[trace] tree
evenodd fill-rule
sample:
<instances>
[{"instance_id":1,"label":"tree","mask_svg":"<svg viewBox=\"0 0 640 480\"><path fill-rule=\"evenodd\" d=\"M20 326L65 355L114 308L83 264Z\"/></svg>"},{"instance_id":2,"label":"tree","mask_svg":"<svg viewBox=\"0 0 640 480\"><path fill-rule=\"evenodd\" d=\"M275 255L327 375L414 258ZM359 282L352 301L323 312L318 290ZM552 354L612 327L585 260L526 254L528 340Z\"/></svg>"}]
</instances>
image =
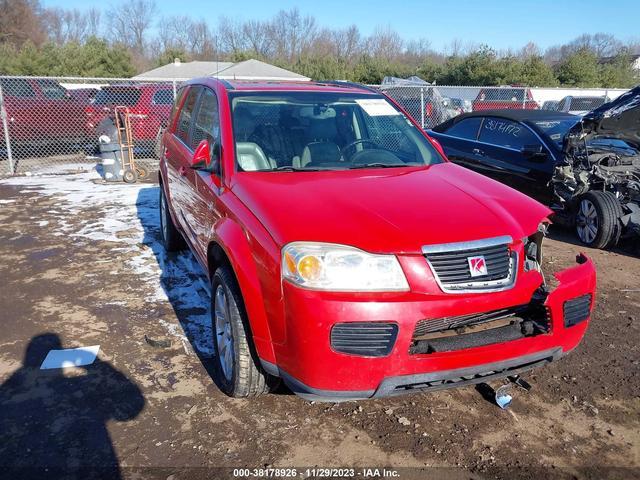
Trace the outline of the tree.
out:
<instances>
[{"instance_id":1,"label":"tree","mask_svg":"<svg viewBox=\"0 0 640 480\"><path fill-rule=\"evenodd\" d=\"M595 53L586 48L583 48L566 57L557 67L557 78L561 84L574 87L598 87L599 77L598 59Z\"/></svg>"},{"instance_id":2,"label":"tree","mask_svg":"<svg viewBox=\"0 0 640 480\"><path fill-rule=\"evenodd\" d=\"M551 67L545 62L542 56L536 55L527 57L522 61L521 74L520 78L517 83L521 83L533 87L543 87L556 86L558 82Z\"/></svg>"},{"instance_id":3,"label":"tree","mask_svg":"<svg viewBox=\"0 0 640 480\"><path fill-rule=\"evenodd\" d=\"M38 46L42 44L46 41L46 33L42 18L42 10L39 1L35 0L0 0L0 43L9 43L19 48L28 42Z\"/></svg>"},{"instance_id":4,"label":"tree","mask_svg":"<svg viewBox=\"0 0 640 480\"><path fill-rule=\"evenodd\" d=\"M629 88L637 84L638 80L635 75L636 73L632 67L632 56L628 53L623 51L608 62L600 65L599 78L599 83L602 87L619 88Z\"/></svg>"},{"instance_id":5,"label":"tree","mask_svg":"<svg viewBox=\"0 0 640 480\"><path fill-rule=\"evenodd\" d=\"M154 0L129 0L111 9L109 16L109 24L112 36L118 42L123 44L139 53L144 53L146 42L146 36L157 14L156 6Z\"/></svg>"}]
</instances>

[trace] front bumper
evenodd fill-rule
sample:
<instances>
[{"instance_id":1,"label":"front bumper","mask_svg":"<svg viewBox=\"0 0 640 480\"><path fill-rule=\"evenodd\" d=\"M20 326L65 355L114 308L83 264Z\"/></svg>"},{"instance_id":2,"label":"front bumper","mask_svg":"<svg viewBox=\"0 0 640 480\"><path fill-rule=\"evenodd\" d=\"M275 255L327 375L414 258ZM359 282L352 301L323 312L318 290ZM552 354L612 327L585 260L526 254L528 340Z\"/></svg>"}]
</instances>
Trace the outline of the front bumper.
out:
<instances>
[{"instance_id":1,"label":"front bumper","mask_svg":"<svg viewBox=\"0 0 640 480\"><path fill-rule=\"evenodd\" d=\"M269 373L280 376L296 394L310 399L335 401L387 396L416 391L429 391L475 383L516 374L556 360L577 346L587 330L588 319L570 327L564 325L564 306L566 301L585 295L595 296L596 274L592 262L584 256L578 256L578 265L555 274L558 284L546 297L543 304L549 314L550 332L509 341L451 351L422 354L410 353L414 330L419 320L485 312L529 303L541 280L537 272L522 274L514 288L504 292L457 295L429 295L412 293L359 296L305 290L284 283L286 334L283 343L274 345L277 365L263 361L263 365ZM381 357L370 357L340 353L333 350L329 342L331 328L337 323L352 322L393 322L398 324L397 338L389 355Z\"/></svg>"}]
</instances>

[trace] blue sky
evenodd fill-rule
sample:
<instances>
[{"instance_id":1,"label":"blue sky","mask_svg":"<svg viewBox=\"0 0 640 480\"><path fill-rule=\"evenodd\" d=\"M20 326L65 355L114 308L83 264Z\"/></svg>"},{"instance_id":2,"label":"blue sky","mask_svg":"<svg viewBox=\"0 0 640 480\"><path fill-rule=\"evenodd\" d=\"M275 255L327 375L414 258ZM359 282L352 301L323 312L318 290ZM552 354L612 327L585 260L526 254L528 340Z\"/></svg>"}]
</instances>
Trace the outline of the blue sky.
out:
<instances>
[{"instance_id":1,"label":"blue sky","mask_svg":"<svg viewBox=\"0 0 640 480\"><path fill-rule=\"evenodd\" d=\"M583 33L605 32L613 34L623 41L634 39L639 40L638 21L640 17L640 0L534 0L524 1L486 0L482 1L462 0L437 1L349 0L281 1L245 0L212 2L204 0L156 1L160 15L186 14L210 20L215 25L221 15L242 19L269 18L280 9L287 9L297 6L302 13L314 15L322 26L344 27L355 23L365 35L371 33L376 27L389 25L407 39L427 38L434 49L441 49L457 38L464 42L485 43L497 49L518 48L532 40L543 48L569 41ZM76 7L81 9L93 6L104 9L122 0L42 0L44 6Z\"/></svg>"}]
</instances>

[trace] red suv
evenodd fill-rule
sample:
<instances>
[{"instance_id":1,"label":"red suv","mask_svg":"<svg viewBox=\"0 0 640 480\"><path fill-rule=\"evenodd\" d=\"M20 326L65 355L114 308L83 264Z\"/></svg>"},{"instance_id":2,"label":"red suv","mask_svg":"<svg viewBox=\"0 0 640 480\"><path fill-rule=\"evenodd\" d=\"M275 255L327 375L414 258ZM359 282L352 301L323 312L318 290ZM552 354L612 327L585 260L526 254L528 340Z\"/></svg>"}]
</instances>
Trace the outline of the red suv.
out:
<instances>
[{"instance_id":1,"label":"red suv","mask_svg":"<svg viewBox=\"0 0 640 480\"><path fill-rule=\"evenodd\" d=\"M168 119L174 101L172 84L140 84L138 85L115 85L103 87L97 92L93 101L85 109L85 128L87 137L96 140L96 130L101 121L113 115L113 108L119 106L129 107L131 115L131 122L135 144L140 148L149 150L154 147L159 136Z\"/></svg>"},{"instance_id":2,"label":"red suv","mask_svg":"<svg viewBox=\"0 0 640 480\"><path fill-rule=\"evenodd\" d=\"M542 243L550 209L512 189L447 161L440 147L388 98L363 86L341 83L249 83L204 79L188 81L179 91L176 106L163 137L160 167L160 213L163 244L169 252L187 244L211 279L215 382L230 396L251 396L269 391L279 378L302 397L329 400L357 399L440 389L512 375L558 359L576 347L585 333L593 305L596 278L592 262L581 254L575 266L556 274L557 286L548 287L541 269Z\"/></svg>"},{"instance_id":3,"label":"red suv","mask_svg":"<svg viewBox=\"0 0 640 480\"><path fill-rule=\"evenodd\" d=\"M56 81L50 79L22 78L0 78L0 85L2 90L7 117L10 139L13 147L47 147L47 153L58 153L63 150L56 147L65 144L83 145L85 138L82 126L82 103Z\"/></svg>"}]
</instances>

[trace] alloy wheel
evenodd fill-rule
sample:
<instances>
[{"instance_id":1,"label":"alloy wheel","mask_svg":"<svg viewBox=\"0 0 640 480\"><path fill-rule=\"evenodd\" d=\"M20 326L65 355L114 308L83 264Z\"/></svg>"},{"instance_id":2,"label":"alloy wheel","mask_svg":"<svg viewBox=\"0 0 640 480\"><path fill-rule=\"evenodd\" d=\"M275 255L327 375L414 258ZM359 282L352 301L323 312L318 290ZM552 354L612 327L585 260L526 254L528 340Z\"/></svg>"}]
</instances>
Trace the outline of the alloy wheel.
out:
<instances>
[{"instance_id":1,"label":"alloy wheel","mask_svg":"<svg viewBox=\"0 0 640 480\"><path fill-rule=\"evenodd\" d=\"M169 235L168 227L169 227L167 215L167 209L166 200L164 195L162 195L160 204L161 216L161 225L163 240L167 243Z\"/></svg>"},{"instance_id":2,"label":"alloy wheel","mask_svg":"<svg viewBox=\"0 0 640 480\"><path fill-rule=\"evenodd\" d=\"M216 339L218 352L218 358L223 374L227 380L231 380L233 373L234 350L233 343L233 335L225 289L222 285L218 285L215 294L214 306L215 324Z\"/></svg>"},{"instance_id":3,"label":"alloy wheel","mask_svg":"<svg viewBox=\"0 0 640 480\"><path fill-rule=\"evenodd\" d=\"M599 228L597 211L594 204L589 199L584 199L580 202L580 206L576 218L576 223L577 233L581 241L586 244L591 244L595 239Z\"/></svg>"}]
</instances>

